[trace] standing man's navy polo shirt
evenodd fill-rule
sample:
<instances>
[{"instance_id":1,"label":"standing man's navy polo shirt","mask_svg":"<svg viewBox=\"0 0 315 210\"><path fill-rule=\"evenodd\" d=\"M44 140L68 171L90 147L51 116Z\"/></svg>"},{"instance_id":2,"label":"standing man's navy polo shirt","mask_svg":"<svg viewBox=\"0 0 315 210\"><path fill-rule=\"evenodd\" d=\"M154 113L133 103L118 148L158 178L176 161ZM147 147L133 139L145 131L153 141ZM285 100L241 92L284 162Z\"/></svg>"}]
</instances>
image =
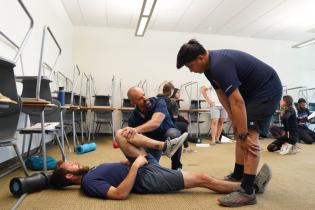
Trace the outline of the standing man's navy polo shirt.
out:
<instances>
[{"instance_id":1,"label":"standing man's navy polo shirt","mask_svg":"<svg viewBox=\"0 0 315 210\"><path fill-rule=\"evenodd\" d=\"M277 74L273 68L253 56L241 51L233 50L211 50L209 53L209 60L210 64L208 69L204 73L207 78L215 89L219 88L223 90L228 98L234 90L238 88L246 104L254 100L259 101L273 98L279 96L282 92L282 87L281 82Z\"/></svg>"},{"instance_id":2,"label":"standing man's navy polo shirt","mask_svg":"<svg viewBox=\"0 0 315 210\"><path fill-rule=\"evenodd\" d=\"M150 132L144 133L143 134L148 137L154 139L158 140L162 140L164 141L166 137L165 136L167 130L171 128L174 128L174 125L169 114L165 100L162 98L152 97L150 98L149 98L151 105L147 110L145 114L140 111L138 107L135 108L130 117L128 121L128 126L132 127L136 127L141 125L149 121L152 117L154 113L159 112L164 113L165 117L159 128L156 129Z\"/></svg>"}]
</instances>

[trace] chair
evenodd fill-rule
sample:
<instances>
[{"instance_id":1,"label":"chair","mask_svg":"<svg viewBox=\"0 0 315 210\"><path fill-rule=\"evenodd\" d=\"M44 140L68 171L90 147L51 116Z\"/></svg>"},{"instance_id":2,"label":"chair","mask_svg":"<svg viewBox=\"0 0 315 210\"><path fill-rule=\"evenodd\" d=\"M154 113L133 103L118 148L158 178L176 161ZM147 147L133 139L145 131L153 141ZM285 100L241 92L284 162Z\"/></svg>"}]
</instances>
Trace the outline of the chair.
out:
<instances>
[{"instance_id":1,"label":"chair","mask_svg":"<svg viewBox=\"0 0 315 210\"><path fill-rule=\"evenodd\" d=\"M123 111L122 109L121 113L122 111L122 117L121 128L123 127L126 122L128 125L128 121L132 112L133 111ZM124 98L122 104L122 108L126 108L129 107L127 108L133 107L131 103L130 99Z\"/></svg>"},{"instance_id":2,"label":"chair","mask_svg":"<svg viewBox=\"0 0 315 210\"><path fill-rule=\"evenodd\" d=\"M199 125L200 123L204 123L206 121L202 121L198 118L200 118L200 113L198 112L192 111L194 112L190 111L188 116L189 116L190 125L192 125L194 123L196 124L195 128L196 128L197 141L199 139L200 135L200 129ZM201 107L201 101L199 100L191 100L190 109L200 109Z\"/></svg>"},{"instance_id":3,"label":"chair","mask_svg":"<svg viewBox=\"0 0 315 210\"><path fill-rule=\"evenodd\" d=\"M311 113L315 111L315 103L309 103L308 106L308 108ZM315 118L314 118L312 119L311 119L309 123L310 123L309 126L312 125L314 125L315 123ZM312 130L315 131L315 128Z\"/></svg>"},{"instance_id":4,"label":"chair","mask_svg":"<svg viewBox=\"0 0 315 210\"><path fill-rule=\"evenodd\" d=\"M18 103L15 104L13 103L7 104L7 106L0 108L0 147L13 146L19 160L20 164L21 164L25 174L27 176L29 175L21 155L19 150L16 144L15 134L18 124L21 107L21 102L17 92L14 73L14 69L15 65L11 63L4 60L0 59L0 93L5 96ZM1 176L1 177L9 173L14 170L10 170Z\"/></svg>"},{"instance_id":5,"label":"chair","mask_svg":"<svg viewBox=\"0 0 315 210\"><path fill-rule=\"evenodd\" d=\"M113 128L113 124L112 111L94 110L94 118L93 122L97 124L96 125L94 131L94 137L98 134L100 133L101 125L105 124L109 124L113 133L114 133ZM110 100L111 96L107 95L95 95L94 106L110 106Z\"/></svg>"},{"instance_id":6,"label":"chair","mask_svg":"<svg viewBox=\"0 0 315 210\"><path fill-rule=\"evenodd\" d=\"M60 122L61 121L60 117L60 104L57 100L53 99L51 103L56 105L56 107L52 107L45 110L44 114L45 120L45 133L47 134L51 134L55 136L62 155L62 159L65 160L65 156L64 152L63 147L59 138L59 133L57 132L61 131ZM32 141L33 134L41 134L41 128L37 127L30 127L28 128L20 129L20 134L24 134L25 135L27 134L31 135L30 141L29 142L27 154L27 158L29 157ZM30 122L31 126L41 122L41 113L37 111L36 111L29 113ZM70 146L68 140L66 140L69 150Z\"/></svg>"}]
</instances>

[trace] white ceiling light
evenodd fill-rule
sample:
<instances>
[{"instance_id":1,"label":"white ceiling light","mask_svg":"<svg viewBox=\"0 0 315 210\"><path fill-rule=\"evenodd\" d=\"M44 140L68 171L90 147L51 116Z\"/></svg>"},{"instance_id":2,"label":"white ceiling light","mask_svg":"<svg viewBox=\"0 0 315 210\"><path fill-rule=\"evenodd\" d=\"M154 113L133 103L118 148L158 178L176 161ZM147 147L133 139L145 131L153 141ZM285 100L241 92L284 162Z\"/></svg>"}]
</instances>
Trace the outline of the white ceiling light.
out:
<instances>
[{"instance_id":1,"label":"white ceiling light","mask_svg":"<svg viewBox=\"0 0 315 210\"><path fill-rule=\"evenodd\" d=\"M149 21L151 17L157 0L144 0L143 3L140 16L139 17L139 18L136 31L135 36L144 36L145 31L148 25Z\"/></svg>"},{"instance_id":2,"label":"white ceiling light","mask_svg":"<svg viewBox=\"0 0 315 210\"><path fill-rule=\"evenodd\" d=\"M315 38L308 40L297 44L292 46L292 48L301 48L315 43Z\"/></svg>"},{"instance_id":3,"label":"white ceiling light","mask_svg":"<svg viewBox=\"0 0 315 210\"><path fill-rule=\"evenodd\" d=\"M148 17L141 17L139 27L138 25L138 30L136 32L136 36L142 36L144 35L144 31L147 23L148 21Z\"/></svg>"}]
</instances>

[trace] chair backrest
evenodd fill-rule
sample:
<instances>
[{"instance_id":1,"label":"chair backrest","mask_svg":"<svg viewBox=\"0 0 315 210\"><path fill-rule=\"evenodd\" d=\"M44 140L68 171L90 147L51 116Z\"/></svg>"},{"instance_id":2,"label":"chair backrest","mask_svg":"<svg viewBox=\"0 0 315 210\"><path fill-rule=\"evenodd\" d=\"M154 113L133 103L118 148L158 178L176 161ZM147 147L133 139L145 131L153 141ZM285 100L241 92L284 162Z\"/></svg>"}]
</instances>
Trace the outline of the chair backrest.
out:
<instances>
[{"instance_id":1,"label":"chair backrest","mask_svg":"<svg viewBox=\"0 0 315 210\"><path fill-rule=\"evenodd\" d=\"M37 81L37 77L33 76L23 76L21 77L17 77L18 81L22 82L23 86L23 88L21 96L23 98L36 98L36 91ZM52 81L45 77L42 77L41 81L40 92L40 98L49 101L51 101L52 97L51 95L50 82Z\"/></svg>"},{"instance_id":2,"label":"chair backrest","mask_svg":"<svg viewBox=\"0 0 315 210\"><path fill-rule=\"evenodd\" d=\"M191 100L190 109L200 109L201 107L201 102L200 100L198 104L198 100ZM191 112L190 114L190 118L192 122L197 122L198 116L198 112Z\"/></svg>"},{"instance_id":3,"label":"chair backrest","mask_svg":"<svg viewBox=\"0 0 315 210\"><path fill-rule=\"evenodd\" d=\"M110 106L110 96L106 95L95 95L94 105L97 106ZM106 121L110 121L112 117L112 112L110 111L100 111L99 110L95 111L95 112L97 120Z\"/></svg>"},{"instance_id":4,"label":"chair backrest","mask_svg":"<svg viewBox=\"0 0 315 210\"><path fill-rule=\"evenodd\" d=\"M61 106L59 101L55 99L52 99L52 104L55 104L57 107L46 108L44 112L45 123L46 122L60 122L60 106ZM29 113L29 116L31 125L41 122L41 113L39 112L31 112L33 113Z\"/></svg>"},{"instance_id":5,"label":"chair backrest","mask_svg":"<svg viewBox=\"0 0 315 210\"><path fill-rule=\"evenodd\" d=\"M17 128L21 107L21 103L17 92L15 79L13 67L14 69L15 65L9 62L0 59L0 93L5 96L17 102L17 104L9 104L4 109L0 108L0 142L8 140L13 139Z\"/></svg>"},{"instance_id":6,"label":"chair backrest","mask_svg":"<svg viewBox=\"0 0 315 210\"><path fill-rule=\"evenodd\" d=\"M309 103L308 106L308 108L310 112L314 112L315 110L315 103Z\"/></svg>"}]
</instances>

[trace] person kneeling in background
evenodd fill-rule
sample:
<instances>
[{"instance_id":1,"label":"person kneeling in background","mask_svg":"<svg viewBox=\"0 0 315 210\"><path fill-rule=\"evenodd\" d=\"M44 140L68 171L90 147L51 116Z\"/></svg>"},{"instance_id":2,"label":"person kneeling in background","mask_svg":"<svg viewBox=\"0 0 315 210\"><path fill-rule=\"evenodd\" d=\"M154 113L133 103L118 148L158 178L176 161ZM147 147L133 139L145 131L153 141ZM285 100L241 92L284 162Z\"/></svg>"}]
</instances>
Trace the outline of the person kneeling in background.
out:
<instances>
[{"instance_id":1,"label":"person kneeling in background","mask_svg":"<svg viewBox=\"0 0 315 210\"><path fill-rule=\"evenodd\" d=\"M284 127L284 132L278 132L278 136L275 141L270 144L269 144L267 148L269 152L274 152L280 150L280 155L294 154L297 152L297 148L296 144L298 140L298 135L297 120L296 113L293 107L293 100L291 96L287 95L285 95L280 102L281 116L281 121ZM275 133L272 131L277 130L273 127L271 127L271 133Z\"/></svg>"}]
</instances>

